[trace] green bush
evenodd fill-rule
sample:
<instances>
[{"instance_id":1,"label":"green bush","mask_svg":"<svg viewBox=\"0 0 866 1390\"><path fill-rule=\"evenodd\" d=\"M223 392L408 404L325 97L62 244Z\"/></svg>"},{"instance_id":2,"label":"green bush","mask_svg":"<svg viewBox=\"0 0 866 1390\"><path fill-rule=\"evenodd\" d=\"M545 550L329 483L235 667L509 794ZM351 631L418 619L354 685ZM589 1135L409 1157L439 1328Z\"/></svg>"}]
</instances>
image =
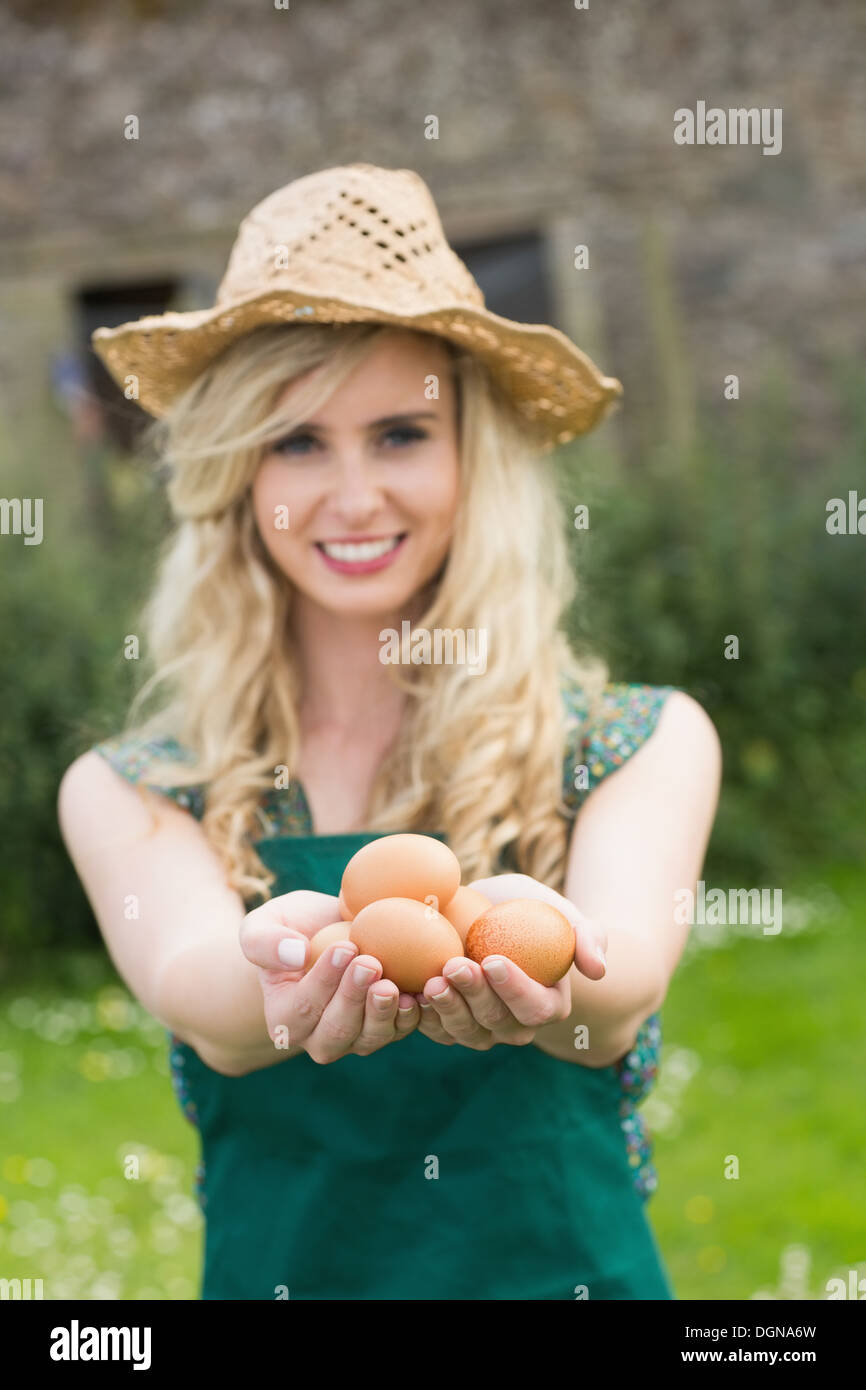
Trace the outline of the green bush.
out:
<instances>
[{"instance_id":1,"label":"green bush","mask_svg":"<svg viewBox=\"0 0 866 1390\"><path fill-rule=\"evenodd\" d=\"M752 404L738 402L706 420L700 437L682 451L653 446L644 457L614 465L596 450L587 462L575 447L563 465L563 496L590 505L590 527L574 532L575 563L583 584L568 627L574 640L606 655L614 678L682 686L703 703L720 730L725 756L724 793L712 844L715 870L759 880L787 873L806 855L863 861L866 856L866 606L863 601L866 536L828 534L826 502L862 485L866 424L863 372L841 363L829 388L835 397L837 429L819 463L802 458L795 437L796 412L784 383L770 378ZM739 638L739 657L725 659L726 638Z\"/></svg>"},{"instance_id":2,"label":"green bush","mask_svg":"<svg viewBox=\"0 0 866 1390\"><path fill-rule=\"evenodd\" d=\"M3 496L42 496L44 505L44 538L39 546L24 546L22 537L4 536L0 542L0 646L5 674L3 718L0 722L0 873L3 889L0 911L0 948L17 952L57 943L74 944L99 939L92 916L62 842L56 819L56 793L64 769L85 747L118 729L134 690L136 664L123 658L123 642L145 590L158 537L165 524L165 504L142 469L114 456L89 463L104 470L110 513L101 512L98 530L88 512L81 459L67 439L63 421L49 416L33 429L16 431L17 448L8 442L2 460Z\"/></svg>"}]
</instances>

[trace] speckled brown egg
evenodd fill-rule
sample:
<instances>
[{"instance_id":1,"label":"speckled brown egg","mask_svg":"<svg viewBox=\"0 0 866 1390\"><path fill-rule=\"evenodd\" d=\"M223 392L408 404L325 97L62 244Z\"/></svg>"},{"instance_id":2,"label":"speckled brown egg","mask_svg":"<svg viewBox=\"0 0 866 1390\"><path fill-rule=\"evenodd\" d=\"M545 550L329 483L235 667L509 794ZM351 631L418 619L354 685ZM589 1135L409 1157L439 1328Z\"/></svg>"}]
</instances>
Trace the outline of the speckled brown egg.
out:
<instances>
[{"instance_id":1,"label":"speckled brown egg","mask_svg":"<svg viewBox=\"0 0 866 1390\"><path fill-rule=\"evenodd\" d=\"M311 968L327 948L339 941L351 941L349 921L343 920L319 929L311 939L307 969Z\"/></svg>"},{"instance_id":2,"label":"speckled brown egg","mask_svg":"<svg viewBox=\"0 0 866 1390\"><path fill-rule=\"evenodd\" d=\"M460 865L452 850L442 842L429 836L405 833L383 836L366 844L349 860L342 877L341 892L348 911L353 916L372 903L386 898L407 898L422 902L432 899L432 906L439 912L452 900L460 884Z\"/></svg>"},{"instance_id":3,"label":"speckled brown egg","mask_svg":"<svg viewBox=\"0 0 866 1390\"><path fill-rule=\"evenodd\" d=\"M499 954L508 957L528 975L543 985L552 986L566 975L574 959L575 947L575 929L564 915L550 904L536 899L515 899L492 906L473 922L468 931L465 944L465 955L480 964L488 955Z\"/></svg>"},{"instance_id":4,"label":"speckled brown egg","mask_svg":"<svg viewBox=\"0 0 866 1390\"><path fill-rule=\"evenodd\" d=\"M458 932L464 942L469 928L479 915L492 905L490 900L476 890L462 885L446 907L442 909L442 913Z\"/></svg>"},{"instance_id":5,"label":"speckled brown egg","mask_svg":"<svg viewBox=\"0 0 866 1390\"><path fill-rule=\"evenodd\" d=\"M394 982L400 990L409 993L421 993L429 979L440 974L445 963L453 957L463 955L463 944L458 932L440 913L418 901L405 897L390 897L370 903L358 913L350 927L350 938L358 947L359 953L372 955L382 964L383 977Z\"/></svg>"}]
</instances>

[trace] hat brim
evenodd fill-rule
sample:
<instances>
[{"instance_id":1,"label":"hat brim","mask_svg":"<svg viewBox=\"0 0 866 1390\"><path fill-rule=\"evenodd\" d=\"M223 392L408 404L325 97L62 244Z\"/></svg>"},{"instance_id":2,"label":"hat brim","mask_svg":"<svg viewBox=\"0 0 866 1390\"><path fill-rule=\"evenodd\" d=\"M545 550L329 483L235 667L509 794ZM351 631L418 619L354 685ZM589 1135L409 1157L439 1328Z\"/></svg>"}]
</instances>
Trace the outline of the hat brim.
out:
<instances>
[{"instance_id":1,"label":"hat brim","mask_svg":"<svg viewBox=\"0 0 866 1390\"><path fill-rule=\"evenodd\" d=\"M129 390L133 377L137 403L155 418L164 418L174 401L234 342L258 327L271 324L376 322L433 333L468 349L485 362L521 415L537 429L540 441L549 448L591 430L607 416L623 392L620 381L602 374L592 360L555 327L514 322L481 307L447 306L413 315L397 314L356 303L287 290L270 290L224 306L144 317L112 328L99 328L91 335L92 348L121 389Z\"/></svg>"}]
</instances>

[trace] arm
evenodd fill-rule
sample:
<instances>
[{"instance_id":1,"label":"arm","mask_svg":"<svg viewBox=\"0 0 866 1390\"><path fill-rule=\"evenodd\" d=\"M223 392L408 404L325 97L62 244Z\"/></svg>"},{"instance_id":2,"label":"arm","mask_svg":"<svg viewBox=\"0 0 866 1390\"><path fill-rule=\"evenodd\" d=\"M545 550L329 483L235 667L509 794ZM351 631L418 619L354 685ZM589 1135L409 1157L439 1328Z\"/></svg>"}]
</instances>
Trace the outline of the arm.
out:
<instances>
[{"instance_id":1,"label":"arm","mask_svg":"<svg viewBox=\"0 0 866 1390\"><path fill-rule=\"evenodd\" d=\"M63 836L118 972L145 1008L189 1044L214 1071L236 1078L303 1053L324 1064L353 1051L365 1056L415 1029L419 1008L391 983L381 980L381 965L371 957L332 947L305 974L306 940L338 916L337 898L302 890L273 899L248 913L240 896L226 885L223 867L196 820L165 797L127 783L92 750L71 765L61 783L58 807ZM287 968L279 951L289 938L301 947L297 967ZM276 1027L301 1045L276 1045Z\"/></svg>"},{"instance_id":2,"label":"arm","mask_svg":"<svg viewBox=\"0 0 866 1390\"><path fill-rule=\"evenodd\" d=\"M118 972L143 1006L197 1051L208 1066L231 1075L284 1060L290 1053L276 1050L266 1031L258 970L242 953L238 936L246 911L240 896L226 885L222 867L196 819L164 797L126 782L92 749L69 766L59 788L58 811L62 834ZM126 917L131 907L139 915Z\"/></svg>"},{"instance_id":3,"label":"arm","mask_svg":"<svg viewBox=\"0 0 866 1390\"><path fill-rule=\"evenodd\" d=\"M537 1031L533 1044L561 1059L597 1067L613 1064L632 1048L641 1023L661 1006L687 940L689 926L674 921L675 892L685 887L693 888L700 873L718 801L722 756L714 725L700 705L682 692L673 692L666 701L656 730L622 768L605 779L589 796L575 823L566 873L565 896L607 932L607 972L602 980L591 981L571 967L572 1008L569 1017L545 1025ZM574 1028L587 1024L590 1048L576 1050Z\"/></svg>"}]
</instances>

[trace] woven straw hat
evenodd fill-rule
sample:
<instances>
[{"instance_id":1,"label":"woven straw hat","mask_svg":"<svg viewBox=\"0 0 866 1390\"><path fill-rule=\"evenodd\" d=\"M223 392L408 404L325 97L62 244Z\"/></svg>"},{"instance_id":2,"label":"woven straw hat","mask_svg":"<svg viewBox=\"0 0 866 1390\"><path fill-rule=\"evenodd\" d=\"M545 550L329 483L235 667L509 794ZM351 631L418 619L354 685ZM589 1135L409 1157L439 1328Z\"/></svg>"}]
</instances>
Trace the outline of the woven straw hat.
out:
<instances>
[{"instance_id":1,"label":"woven straw hat","mask_svg":"<svg viewBox=\"0 0 866 1390\"><path fill-rule=\"evenodd\" d=\"M213 308L143 317L115 328L98 328L91 337L94 350L120 385L131 375L138 379L138 403L153 416L162 417L179 394L239 337L264 324L378 322L427 331L470 349L485 362L523 417L536 427L543 446L549 448L595 427L622 393L620 381L606 376L562 332L551 326L516 323L490 312L472 275L447 243L434 201L424 181L414 171L358 163L324 170L297 179L264 199L243 219Z\"/></svg>"}]
</instances>

